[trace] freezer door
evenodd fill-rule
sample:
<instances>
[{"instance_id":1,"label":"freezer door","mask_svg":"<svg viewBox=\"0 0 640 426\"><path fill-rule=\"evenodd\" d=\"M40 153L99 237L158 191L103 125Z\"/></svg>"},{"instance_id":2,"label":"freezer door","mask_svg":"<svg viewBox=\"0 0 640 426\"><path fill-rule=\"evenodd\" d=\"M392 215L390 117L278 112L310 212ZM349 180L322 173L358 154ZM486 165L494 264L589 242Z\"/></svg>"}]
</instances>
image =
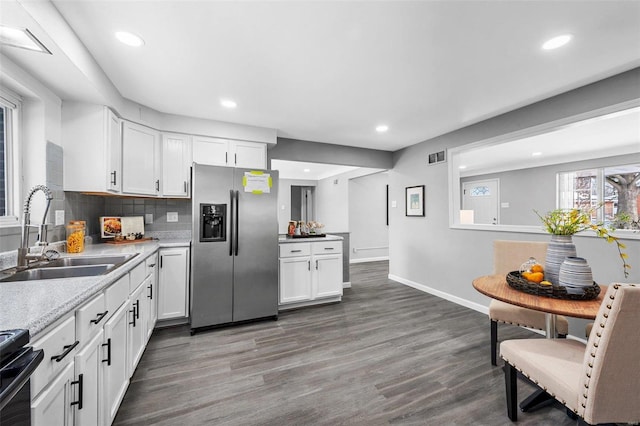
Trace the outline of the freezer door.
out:
<instances>
[{"instance_id":1,"label":"freezer door","mask_svg":"<svg viewBox=\"0 0 640 426\"><path fill-rule=\"evenodd\" d=\"M238 219L237 223L236 244L237 255L234 261L234 278L233 321L240 321L273 316L277 316L278 286L278 239L277 204L278 171L262 171L271 177L272 184L268 193L246 192L243 183L243 177L256 169L235 169L235 175L234 179L237 196Z\"/></svg>"},{"instance_id":2,"label":"freezer door","mask_svg":"<svg viewBox=\"0 0 640 426\"><path fill-rule=\"evenodd\" d=\"M226 215L228 219L231 214L231 189L233 185L233 169L229 168L194 164L193 169L192 219L191 282L191 328L204 327L232 322L233 292L233 256L230 250L231 220L226 220L225 228L226 240L199 241L198 235L201 231L202 210L200 205L226 205Z\"/></svg>"}]
</instances>

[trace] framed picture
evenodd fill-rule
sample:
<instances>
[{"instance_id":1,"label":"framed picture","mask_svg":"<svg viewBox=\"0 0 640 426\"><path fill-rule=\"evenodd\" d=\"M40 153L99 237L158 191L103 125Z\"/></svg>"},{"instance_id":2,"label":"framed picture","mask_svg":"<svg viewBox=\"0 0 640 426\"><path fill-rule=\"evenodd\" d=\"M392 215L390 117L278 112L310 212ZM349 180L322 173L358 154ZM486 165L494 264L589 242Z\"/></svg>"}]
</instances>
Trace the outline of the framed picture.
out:
<instances>
[{"instance_id":1,"label":"framed picture","mask_svg":"<svg viewBox=\"0 0 640 426\"><path fill-rule=\"evenodd\" d=\"M406 187L405 201L406 205L406 216L425 216L424 210L425 204L424 196L425 188L424 184L419 186Z\"/></svg>"}]
</instances>

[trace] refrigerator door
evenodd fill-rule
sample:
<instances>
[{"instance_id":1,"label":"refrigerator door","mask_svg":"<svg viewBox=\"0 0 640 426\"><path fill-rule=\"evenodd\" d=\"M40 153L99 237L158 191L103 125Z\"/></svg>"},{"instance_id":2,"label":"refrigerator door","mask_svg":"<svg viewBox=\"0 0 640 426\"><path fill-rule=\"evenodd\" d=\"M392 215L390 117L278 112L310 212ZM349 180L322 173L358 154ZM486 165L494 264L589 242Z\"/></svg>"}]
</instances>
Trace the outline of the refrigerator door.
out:
<instances>
[{"instance_id":1,"label":"refrigerator door","mask_svg":"<svg viewBox=\"0 0 640 426\"><path fill-rule=\"evenodd\" d=\"M233 263L234 258L230 250L231 238L231 189L233 185L234 170L230 168L193 164L192 218L191 295L191 329L232 322L233 292ZM202 207L209 205L226 205L225 238L204 238L202 242L198 235L202 232L201 220L208 220L202 216L202 212L212 211Z\"/></svg>"},{"instance_id":2,"label":"refrigerator door","mask_svg":"<svg viewBox=\"0 0 640 426\"><path fill-rule=\"evenodd\" d=\"M240 321L268 317L277 317L278 287L278 239L277 204L278 172L270 170L261 171L271 177L271 185L268 193L247 192L243 182L246 173L250 173L256 169L235 169L234 187L237 192L237 233L233 232L237 242L234 249L238 251L234 261L234 278L233 321Z\"/></svg>"}]
</instances>

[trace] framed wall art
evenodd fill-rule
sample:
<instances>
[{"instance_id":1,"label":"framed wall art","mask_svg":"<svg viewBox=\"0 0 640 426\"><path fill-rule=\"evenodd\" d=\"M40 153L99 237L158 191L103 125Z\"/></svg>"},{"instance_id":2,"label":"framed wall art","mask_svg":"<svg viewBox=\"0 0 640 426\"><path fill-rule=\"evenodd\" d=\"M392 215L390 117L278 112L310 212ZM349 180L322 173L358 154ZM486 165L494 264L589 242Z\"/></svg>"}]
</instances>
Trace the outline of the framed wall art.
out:
<instances>
[{"instance_id":1,"label":"framed wall art","mask_svg":"<svg viewBox=\"0 0 640 426\"><path fill-rule=\"evenodd\" d=\"M425 217L425 186L420 184L420 186L406 187L405 197L406 211L406 216Z\"/></svg>"}]
</instances>

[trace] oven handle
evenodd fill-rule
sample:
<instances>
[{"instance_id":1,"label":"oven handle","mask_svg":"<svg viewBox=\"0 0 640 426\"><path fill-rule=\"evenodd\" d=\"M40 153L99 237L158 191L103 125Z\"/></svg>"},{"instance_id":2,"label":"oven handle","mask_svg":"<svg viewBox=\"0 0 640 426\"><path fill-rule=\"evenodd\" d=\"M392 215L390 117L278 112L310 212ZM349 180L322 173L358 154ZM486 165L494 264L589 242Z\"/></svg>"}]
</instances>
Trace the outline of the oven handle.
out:
<instances>
[{"instance_id":1,"label":"oven handle","mask_svg":"<svg viewBox=\"0 0 640 426\"><path fill-rule=\"evenodd\" d=\"M23 354L19 356L20 357L2 369L8 369L18 362L23 363L19 372L13 379L2 393L0 396L0 411L5 407L27 382L44 357L44 352L42 349L34 351L31 347L23 348Z\"/></svg>"}]
</instances>

